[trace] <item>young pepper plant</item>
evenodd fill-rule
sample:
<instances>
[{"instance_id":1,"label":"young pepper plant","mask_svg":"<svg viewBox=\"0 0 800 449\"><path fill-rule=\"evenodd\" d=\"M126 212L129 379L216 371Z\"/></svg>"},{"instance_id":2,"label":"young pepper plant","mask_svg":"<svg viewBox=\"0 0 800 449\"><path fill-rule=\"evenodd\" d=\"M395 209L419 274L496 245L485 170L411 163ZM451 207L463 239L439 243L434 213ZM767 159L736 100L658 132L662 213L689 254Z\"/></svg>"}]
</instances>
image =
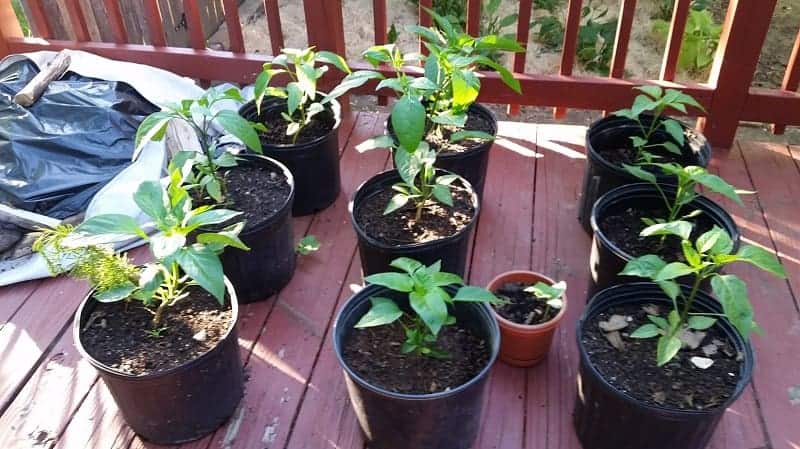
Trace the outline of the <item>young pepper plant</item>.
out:
<instances>
[{"instance_id":1,"label":"young pepper plant","mask_svg":"<svg viewBox=\"0 0 800 449\"><path fill-rule=\"evenodd\" d=\"M225 183L218 169L237 166L236 156L226 151L217 151L217 142L211 137L212 124L217 123L228 133L239 139L250 149L258 153L262 153L262 147L255 129L263 129L263 125L253 124L244 119L235 111L222 109L214 113L212 108L221 101L229 101L244 102L238 89L232 88L224 91L212 89L199 98L182 100L179 104L170 105L146 117L137 130L135 141L137 151L149 141L161 141L164 137L170 120L181 120L190 126L195 132L200 144L201 152L189 151L178 151L172 161L178 166L189 160L192 164L193 170L186 180L189 187L199 189L201 194L206 193L218 204L223 204L226 200Z\"/></svg>"},{"instance_id":2,"label":"young pepper plant","mask_svg":"<svg viewBox=\"0 0 800 449\"><path fill-rule=\"evenodd\" d=\"M280 114L287 124L286 134L292 137L292 142L296 143L301 131L311 122L312 118L321 112L335 99L378 76L370 71L361 71L353 72L341 56L329 51L315 51L313 46L305 49L284 48L279 55L263 65L263 70L256 79L254 92L257 111L260 115L263 101L267 96L286 98L286 110ZM327 73L329 66L317 64L330 64L348 75L326 95L317 91L319 80ZM285 87L270 85L277 75L286 75L290 81Z\"/></svg>"},{"instance_id":3,"label":"young pepper plant","mask_svg":"<svg viewBox=\"0 0 800 449\"><path fill-rule=\"evenodd\" d=\"M552 285L542 282L538 282L531 286L524 289L524 292L532 294L536 298L544 302L546 306L543 315L547 319L551 309L559 310L564 306L564 302L563 298L566 291L567 286L565 281L559 281Z\"/></svg>"},{"instance_id":4,"label":"young pepper plant","mask_svg":"<svg viewBox=\"0 0 800 449\"><path fill-rule=\"evenodd\" d=\"M747 287L744 281L732 274L720 274L720 270L731 263L740 262L749 263L782 279L786 277L784 269L773 254L757 246L745 245L732 255L734 245L727 232L716 226L698 237L695 242L690 241L691 225L685 222L683 226L670 226L663 228L668 232L674 230L673 234L681 238L683 252L686 262L676 262L668 263L656 255L645 255L629 261L620 274L646 278L657 283L672 302L672 307L666 318L654 315L648 315L650 323L642 325L631 334L632 338L658 338L656 359L658 366L663 366L677 355L682 346L681 333L687 330L704 330L713 326L718 318L728 319L746 341L753 331L761 331L753 319L753 308L748 298ZM713 292L722 305L723 314L692 313L693 305L701 284L709 278ZM676 279L689 275L693 280L688 295L681 289ZM688 227L690 232L676 231ZM680 296L682 304L677 301Z\"/></svg>"},{"instance_id":5,"label":"young pepper plant","mask_svg":"<svg viewBox=\"0 0 800 449\"><path fill-rule=\"evenodd\" d=\"M678 90L672 89L665 90L658 86L643 86L634 88L642 93L635 98L631 108L618 110L612 114L635 121L640 131L639 135L629 136L636 154L636 163L640 164L654 161L657 157L650 150L660 148L677 155L682 155L682 148L685 142L685 137L683 128L677 120L666 117L665 112L672 110L687 113L687 105L703 111L705 110L693 97ZM672 140L659 143L651 141L654 135L662 128ZM653 118L649 125L642 122L642 116L646 112Z\"/></svg>"},{"instance_id":6,"label":"young pepper plant","mask_svg":"<svg viewBox=\"0 0 800 449\"><path fill-rule=\"evenodd\" d=\"M398 321L404 329L406 338L401 348L402 352L439 358L445 358L449 356L446 352L436 347L437 337L442 328L456 323L456 317L450 314L449 308L460 302L500 303L501 301L490 292L482 288L471 286L465 286L460 276L451 273L441 272L441 262L426 266L415 260L408 258L396 258L390 265L403 271L374 274L364 278L367 283L378 285L403 294L407 294L412 313L403 311L392 299L377 296L370 298L372 308L356 323L355 328L364 328L388 325ZM455 296L451 296L442 286L457 285L461 286Z\"/></svg>"},{"instance_id":7,"label":"young pepper plant","mask_svg":"<svg viewBox=\"0 0 800 449\"><path fill-rule=\"evenodd\" d=\"M222 305L225 300L224 275L219 255L225 247L230 246L245 250L250 249L237 237L245 223L241 222L229 225L217 232L204 230L211 226L230 222L241 213L205 205L193 208L190 194L182 187L186 171L177 169L171 172L168 186L163 187L156 181L142 182L134 195L134 201L153 222L142 227L130 216L121 214L107 214L91 217L72 231L79 246L84 246L80 257L64 264L64 256L70 255L61 248L70 247L61 235L45 234L40 240L40 247L51 268L57 267L56 273L66 272L88 279L98 290L93 298L101 302L113 302L125 300L139 300L153 315L153 330L161 327L163 314L167 309L188 296L187 288L196 285L209 292ZM147 241L155 261L140 268L134 267L121 256L115 256L109 247L104 245L102 238L113 236L135 236ZM160 232L150 237L143 229L153 225ZM92 266L101 267L102 276L83 275L97 269ZM113 275L112 270L119 270L125 276ZM193 234L197 243L190 243L189 234ZM100 283L97 279L113 279L112 282ZM88 240L92 244L82 244Z\"/></svg>"}]
</instances>

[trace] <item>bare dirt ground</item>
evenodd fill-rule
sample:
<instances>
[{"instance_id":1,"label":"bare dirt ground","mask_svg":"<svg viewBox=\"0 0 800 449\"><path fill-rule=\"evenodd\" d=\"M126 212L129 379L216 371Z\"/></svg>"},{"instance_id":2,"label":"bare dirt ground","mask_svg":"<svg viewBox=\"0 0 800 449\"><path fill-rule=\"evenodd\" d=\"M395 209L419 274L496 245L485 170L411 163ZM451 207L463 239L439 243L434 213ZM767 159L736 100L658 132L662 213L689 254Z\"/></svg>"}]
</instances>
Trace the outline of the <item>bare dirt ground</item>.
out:
<instances>
[{"instance_id":1,"label":"bare dirt ground","mask_svg":"<svg viewBox=\"0 0 800 449\"><path fill-rule=\"evenodd\" d=\"M786 65L800 22L800 0L779 0L769 34L764 45L753 86L773 88L780 87ZM626 65L626 75L638 79L657 78L664 49L656 44L652 36L650 23L657 0L643 0L638 3ZM348 61L360 60L360 52L374 43L372 0L343 0L344 8L345 39ZM240 14L247 51L270 54L270 40L261 0L245 0L240 7ZM298 0L280 0L279 5L285 44L288 47L303 47L307 45L303 4ZM417 8L406 0L388 0L388 24L395 24L399 34L397 43L404 51L416 51L417 43L404 27L417 22ZM533 32L528 43L526 72L552 74L559 71L560 51L548 50L534 40ZM768 124L744 124L739 131L740 137L748 139L785 141L791 143L800 143L800 130L791 128L782 136L775 136L768 132ZM493 107L500 119L542 123L553 122L553 109L546 107L524 107L520 115L509 118L505 113L505 106ZM561 123L587 124L599 117L598 111L571 110ZM589 3L595 8L609 10L608 17L618 15L619 0L593 0ZM217 32L209 38L209 45L220 48L227 48L227 30L224 23ZM723 22L728 0L712 0L709 6L717 22ZM378 109L374 97L363 96L354 98L354 108L361 110L373 110ZM519 2L512 0L503 0L499 12L500 18L515 11ZM706 74L691 74L680 73L677 80L703 82ZM563 22L566 16L566 1L555 13ZM577 65L573 73L584 75L594 74ZM533 18L545 15L546 11L534 10ZM508 28L509 33L515 30L513 26Z\"/></svg>"}]
</instances>

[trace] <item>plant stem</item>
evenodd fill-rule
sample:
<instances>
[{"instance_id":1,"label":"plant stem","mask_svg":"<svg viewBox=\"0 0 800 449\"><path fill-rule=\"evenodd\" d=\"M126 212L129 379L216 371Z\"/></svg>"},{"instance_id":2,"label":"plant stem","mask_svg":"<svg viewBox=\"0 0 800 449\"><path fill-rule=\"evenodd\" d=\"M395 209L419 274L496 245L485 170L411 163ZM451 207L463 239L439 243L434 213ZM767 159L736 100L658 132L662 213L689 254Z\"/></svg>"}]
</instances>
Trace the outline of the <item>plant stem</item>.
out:
<instances>
[{"instance_id":1,"label":"plant stem","mask_svg":"<svg viewBox=\"0 0 800 449\"><path fill-rule=\"evenodd\" d=\"M687 322L689 313L695 299L701 283L704 278L702 269L701 272L696 274L689 296L685 301L684 307L680 317L679 325L678 326L678 330L682 329L684 324Z\"/></svg>"}]
</instances>

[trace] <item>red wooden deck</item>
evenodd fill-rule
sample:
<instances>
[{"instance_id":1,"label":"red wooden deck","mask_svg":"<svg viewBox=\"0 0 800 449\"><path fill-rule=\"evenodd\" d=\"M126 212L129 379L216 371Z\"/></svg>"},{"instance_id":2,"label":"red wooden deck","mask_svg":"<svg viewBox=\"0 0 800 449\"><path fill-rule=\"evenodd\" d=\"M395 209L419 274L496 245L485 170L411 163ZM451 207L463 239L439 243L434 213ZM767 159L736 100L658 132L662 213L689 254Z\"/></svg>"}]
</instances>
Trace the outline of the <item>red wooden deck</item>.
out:
<instances>
[{"instance_id":1,"label":"red wooden deck","mask_svg":"<svg viewBox=\"0 0 800 449\"><path fill-rule=\"evenodd\" d=\"M539 367L523 371L498 363L492 373L478 449L578 449L571 422L577 358L573 327L586 296L589 241L575 218L584 160L582 127L503 123L491 159L482 214L474 238L469 277L472 283L484 284L497 272L514 268L531 268L568 281L570 302L567 319L557 335L549 359ZM296 449L360 449L364 447L332 349L330 330L334 313L351 293L351 286L361 281L355 236L347 220L347 200L361 182L388 164L386 152L357 153L353 146L365 138L382 131L385 115L361 113L348 119L341 129L343 193L334 206L316 216L296 219L296 234L315 234L324 245L317 253L301 258L294 279L279 295L264 302L243 307L239 341L248 377L246 396L237 414L213 435L185 447L197 448ZM724 160L715 160L714 169L740 188L760 191L746 199L746 207L728 206L748 240L778 251L789 273L789 282L778 281L745 267L739 271L749 282L757 316L768 335L756 338L757 366L754 382L742 398L728 411L711 446L715 449L800 449L800 404L790 402L789 388L800 384L800 313L795 293L800 291L800 149L777 144L737 142ZM0 448L118 449L155 448L135 437L125 425L107 391L91 366L80 358L73 345L70 325L73 313L88 287L64 278L30 282L0 290Z\"/></svg>"}]
</instances>

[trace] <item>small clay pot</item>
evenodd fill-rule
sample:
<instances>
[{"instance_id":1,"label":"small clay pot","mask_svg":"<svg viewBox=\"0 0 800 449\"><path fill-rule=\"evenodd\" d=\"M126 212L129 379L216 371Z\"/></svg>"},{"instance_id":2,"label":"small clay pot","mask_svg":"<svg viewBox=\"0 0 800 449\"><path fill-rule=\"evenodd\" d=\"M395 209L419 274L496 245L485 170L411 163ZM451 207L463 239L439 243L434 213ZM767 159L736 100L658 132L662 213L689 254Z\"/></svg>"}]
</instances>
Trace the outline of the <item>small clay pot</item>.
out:
<instances>
[{"instance_id":1,"label":"small clay pot","mask_svg":"<svg viewBox=\"0 0 800 449\"><path fill-rule=\"evenodd\" d=\"M501 341L499 358L504 362L513 366L522 367L534 366L546 358L550 348L554 333L565 314L567 306L567 299L565 294L562 298L564 302L563 306L553 319L544 323L532 325L519 324L502 317L497 311L492 308L500 328ZM536 272L519 270L502 273L496 277L488 284L487 289L492 292L508 283L520 282L532 286L541 281L552 286L556 281Z\"/></svg>"}]
</instances>

